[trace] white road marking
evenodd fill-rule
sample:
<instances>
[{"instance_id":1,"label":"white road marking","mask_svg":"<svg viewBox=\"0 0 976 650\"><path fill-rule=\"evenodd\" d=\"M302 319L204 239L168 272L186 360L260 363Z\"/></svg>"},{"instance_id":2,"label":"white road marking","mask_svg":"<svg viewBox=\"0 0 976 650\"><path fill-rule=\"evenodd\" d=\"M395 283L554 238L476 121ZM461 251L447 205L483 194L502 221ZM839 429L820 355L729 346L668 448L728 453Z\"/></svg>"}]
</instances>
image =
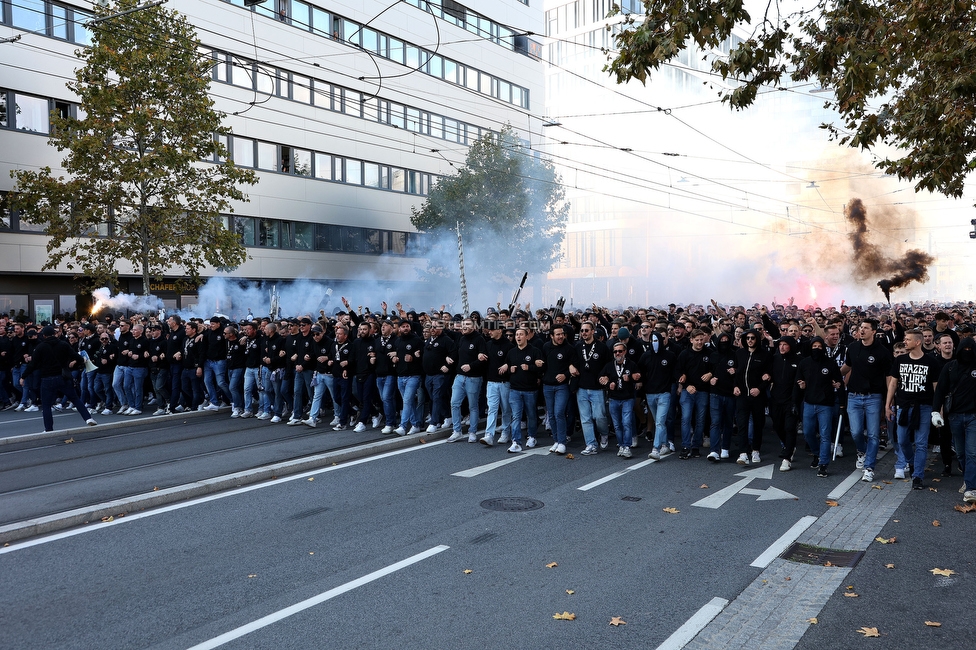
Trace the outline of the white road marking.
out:
<instances>
[{"instance_id":1,"label":"white road marking","mask_svg":"<svg viewBox=\"0 0 976 650\"><path fill-rule=\"evenodd\" d=\"M795 495L784 491L771 486L766 489L743 488L738 492L742 494L755 495L759 497L757 501L779 500L786 499L798 499Z\"/></svg>"},{"instance_id":2,"label":"white road marking","mask_svg":"<svg viewBox=\"0 0 976 650\"><path fill-rule=\"evenodd\" d=\"M700 609L665 641L658 646L656 650L680 650L690 641L729 604L728 600L716 596Z\"/></svg>"},{"instance_id":3,"label":"white road marking","mask_svg":"<svg viewBox=\"0 0 976 650\"><path fill-rule=\"evenodd\" d=\"M545 449L533 449L523 453L518 454L514 454L509 457L502 460L461 471L452 474L452 476L467 478L471 478L533 455L546 455L549 453L547 448Z\"/></svg>"},{"instance_id":4,"label":"white road marking","mask_svg":"<svg viewBox=\"0 0 976 650\"><path fill-rule=\"evenodd\" d=\"M605 483L606 483L635 470L651 464L658 461L654 459L650 459L628 466L624 469L585 485L578 488L577 489L581 491L587 491Z\"/></svg>"},{"instance_id":5,"label":"white road marking","mask_svg":"<svg viewBox=\"0 0 976 650\"><path fill-rule=\"evenodd\" d=\"M769 465L764 467L759 467L734 474L735 476L739 476L760 479L772 480L773 476L773 465Z\"/></svg>"},{"instance_id":6,"label":"white road marking","mask_svg":"<svg viewBox=\"0 0 976 650\"><path fill-rule=\"evenodd\" d=\"M863 473L863 470L855 470L851 475L846 478L832 491L827 496L828 499L837 499L844 495L847 491L859 481Z\"/></svg>"},{"instance_id":7,"label":"white road marking","mask_svg":"<svg viewBox=\"0 0 976 650\"><path fill-rule=\"evenodd\" d=\"M692 506L696 506L706 508L717 509L723 505L736 494L751 483L752 478L744 478L692 504Z\"/></svg>"},{"instance_id":8,"label":"white road marking","mask_svg":"<svg viewBox=\"0 0 976 650\"><path fill-rule=\"evenodd\" d=\"M241 494L255 490L276 486L292 481L303 479L321 474L402 454L434 447L446 443L445 439L389 452L336 465L279 478L272 481L261 483L165 506L152 510L129 515L109 522L94 522L83 528L73 529L0 548L0 554L3 554L58 540L149 517Z\"/></svg>"},{"instance_id":9,"label":"white road marking","mask_svg":"<svg viewBox=\"0 0 976 650\"><path fill-rule=\"evenodd\" d=\"M447 545L439 545L376 571L278 611L192 647L188 650L209 650L220 646L312 607L327 601L356 588L364 585L449 549Z\"/></svg>"},{"instance_id":10,"label":"white road marking","mask_svg":"<svg viewBox=\"0 0 976 650\"><path fill-rule=\"evenodd\" d=\"M809 515L803 517L780 537L769 546L763 553L752 562L750 566L760 568L765 568L792 543L808 528L819 519L815 516Z\"/></svg>"}]
</instances>

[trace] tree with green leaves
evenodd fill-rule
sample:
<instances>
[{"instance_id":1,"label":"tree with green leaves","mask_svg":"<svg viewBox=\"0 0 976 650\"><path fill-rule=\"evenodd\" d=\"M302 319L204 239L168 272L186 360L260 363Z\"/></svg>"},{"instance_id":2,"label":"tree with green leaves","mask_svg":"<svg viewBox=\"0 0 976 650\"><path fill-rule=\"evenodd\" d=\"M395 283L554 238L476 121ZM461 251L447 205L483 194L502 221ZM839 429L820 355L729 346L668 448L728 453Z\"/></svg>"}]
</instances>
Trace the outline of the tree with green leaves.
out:
<instances>
[{"instance_id":1,"label":"tree with green leaves","mask_svg":"<svg viewBox=\"0 0 976 650\"><path fill-rule=\"evenodd\" d=\"M713 59L712 68L730 83L721 96L732 108L741 109L752 104L760 87L786 87L792 82L813 82L834 94L826 104L839 114L839 124L824 124L833 139L851 147L874 150L888 144L894 153L882 152L876 166L884 172L915 183L916 191L925 190L959 198L962 194L966 177L976 166L976 39L972 28L976 21L976 8L971 0L815 0L790 11L783 0L757 5L765 10L756 20L747 10L745 0L643 0L645 14L631 14L615 40L617 51L606 68L620 84L635 78L644 83L652 72L679 55L693 43L704 51L719 51L733 33L749 35L726 55Z\"/></svg>"},{"instance_id":2,"label":"tree with green leaves","mask_svg":"<svg viewBox=\"0 0 976 650\"><path fill-rule=\"evenodd\" d=\"M558 260L569 206L564 200L565 193L561 181L552 164L524 146L510 126L506 126L498 133L487 133L470 145L464 166L452 175L441 178L432 189L423 205L412 210L411 222L420 231L427 234L430 273L448 276L457 263L456 228L460 224L466 264L498 280L509 280L524 273L539 274L548 272Z\"/></svg>"},{"instance_id":3,"label":"tree with green leaves","mask_svg":"<svg viewBox=\"0 0 976 650\"><path fill-rule=\"evenodd\" d=\"M253 171L237 168L232 162L216 163L211 161L228 159L228 152L218 138L231 132L221 125L224 115L214 109L209 93L211 60L200 54L196 33L181 14L157 6L116 15L136 7L138 0L119 0L112 5L96 6L96 21L91 25L92 46L76 53L83 63L66 86L80 98L79 117L52 115L50 144L67 153L62 164L68 176L55 176L50 168L11 171L17 183L12 203L26 221L45 225L48 238L46 271L62 264L87 276L97 285L115 281L121 261L140 271L146 295L152 278L159 278L170 269L178 269L191 284L197 282L202 267L235 268L248 258L239 236L224 227L221 213L233 211L231 202L249 200L239 186L258 182Z\"/></svg>"}]
</instances>

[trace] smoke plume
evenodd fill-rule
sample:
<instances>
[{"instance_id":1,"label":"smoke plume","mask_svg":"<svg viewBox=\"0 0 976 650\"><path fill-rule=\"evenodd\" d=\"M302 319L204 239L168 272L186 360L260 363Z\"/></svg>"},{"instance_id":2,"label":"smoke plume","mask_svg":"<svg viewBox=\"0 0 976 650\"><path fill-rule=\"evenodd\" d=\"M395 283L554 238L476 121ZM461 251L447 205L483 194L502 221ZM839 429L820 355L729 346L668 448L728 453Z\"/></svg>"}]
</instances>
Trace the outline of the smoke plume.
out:
<instances>
[{"instance_id":1,"label":"smoke plume","mask_svg":"<svg viewBox=\"0 0 976 650\"><path fill-rule=\"evenodd\" d=\"M850 235L854 256L854 275L857 280L863 281L883 276L877 283L890 304L890 290L905 286L911 282L925 283L928 279L928 267L935 259L923 250L914 249L907 252L899 259L891 257L875 243L869 240L868 219L866 208L860 198L854 198L845 207L845 216L854 227L854 231Z\"/></svg>"}]
</instances>

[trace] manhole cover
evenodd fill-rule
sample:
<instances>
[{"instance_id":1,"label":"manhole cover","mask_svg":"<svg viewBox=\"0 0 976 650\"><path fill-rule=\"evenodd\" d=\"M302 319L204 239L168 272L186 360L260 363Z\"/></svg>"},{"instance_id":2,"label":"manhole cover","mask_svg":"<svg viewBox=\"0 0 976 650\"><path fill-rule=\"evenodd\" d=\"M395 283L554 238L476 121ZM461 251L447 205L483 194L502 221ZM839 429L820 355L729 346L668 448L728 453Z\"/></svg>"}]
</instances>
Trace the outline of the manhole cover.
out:
<instances>
[{"instance_id":1,"label":"manhole cover","mask_svg":"<svg viewBox=\"0 0 976 650\"><path fill-rule=\"evenodd\" d=\"M864 551L851 551L825 548L799 543L794 543L779 556L790 561L812 565L833 566L848 568L853 568L863 556Z\"/></svg>"},{"instance_id":2,"label":"manhole cover","mask_svg":"<svg viewBox=\"0 0 976 650\"><path fill-rule=\"evenodd\" d=\"M539 509L543 507L544 503L538 500L524 497L504 497L500 498L488 499L480 503L481 507L489 510L507 512L521 512Z\"/></svg>"}]
</instances>

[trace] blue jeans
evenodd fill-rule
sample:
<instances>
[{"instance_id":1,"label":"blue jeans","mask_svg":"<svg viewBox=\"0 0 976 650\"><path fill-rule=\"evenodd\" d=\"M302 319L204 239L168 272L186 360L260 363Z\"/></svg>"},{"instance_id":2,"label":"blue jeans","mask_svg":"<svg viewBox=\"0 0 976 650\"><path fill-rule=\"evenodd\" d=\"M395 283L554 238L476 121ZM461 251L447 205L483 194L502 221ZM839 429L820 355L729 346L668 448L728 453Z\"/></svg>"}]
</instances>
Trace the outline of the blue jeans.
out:
<instances>
[{"instance_id":1,"label":"blue jeans","mask_svg":"<svg viewBox=\"0 0 976 650\"><path fill-rule=\"evenodd\" d=\"M175 412L176 407L179 406L182 400L182 375L183 369L181 363L172 363L170 366L170 379L171 383L170 392L170 409Z\"/></svg>"},{"instance_id":2,"label":"blue jeans","mask_svg":"<svg viewBox=\"0 0 976 650\"><path fill-rule=\"evenodd\" d=\"M552 426L555 442L565 444L567 436L567 412L570 393L567 383L557 385L543 385L543 392L549 419Z\"/></svg>"},{"instance_id":3,"label":"blue jeans","mask_svg":"<svg viewBox=\"0 0 976 650\"><path fill-rule=\"evenodd\" d=\"M333 378L331 374L314 372L313 375L313 389L311 406L309 414L309 418L313 421L317 421L323 397L327 389L332 395Z\"/></svg>"},{"instance_id":4,"label":"blue jeans","mask_svg":"<svg viewBox=\"0 0 976 650\"><path fill-rule=\"evenodd\" d=\"M629 399L619 400L610 398L609 401L609 411L614 427L619 447L629 447L633 445L634 423L634 399Z\"/></svg>"},{"instance_id":5,"label":"blue jeans","mask_svg":"<svg viewBox=\"0 0 976 650\"><path fill-rule=\"evenodd\" d=\"M731 450L732 429L735 418L736 404L734 397L724 395L712 394L709 400L711 417L710 428L710 444L713 452L718 453L722 450Z\"/></svg>"},{"instance_id":6,"label":"blue jeans","mask_svg":"<svg viewBox=\"0 0 976 650\"><path fill-rule=\"evenodd\" d=\"M848 411L851 433L858 452L866 455L864 463L864 468L874 470L879 444L879 432L883 402L881 394L857 395L851 393L848 397Z\"/></svg>"},{"instance_id":7,"label":"blue jeans","mask_svg":"<svg viewBox=\"0 0 976 650\"><path fill-rule=\"evenodd\" d=\"M128 367L117 366L114 371L112 381L112 389L119 402L120 405L129 407L127 399L128 397L125 391L125 373Z\"/></svg>"},{"instance_id":8,"label":"blue jeans","mask_svg":"<svg viewBox=\"0 0 976 650\"><path fill-rule=\"evenodd\" d=\"M667 445L667 420L670 409L671 401L671 395L669 391L664 393L647 394L646 399L649 414L653 417L655 425L655 433L652 447L659 449Z\"/></svg>"},{"instance_id":9,"label":"blue jeans","mask_svg":"<svg viewBox=\"0 0 976 650\"><path fill-rule=\"evenodd\" d=\"M579 388L576 397L584 440L587 446L597 444L597 436L607 436L609 432L604 392L598 389L585 389Z\"/></svg>"},{"instance_id":10,"label":"blue jeans","mask_svg":"<svg viewBox=\"0 0 976 650\"><path fill-rule=\"evenodd\" d=\"M397 427L397 422L396 403L395 396L397 388L397 379L394 375L376 376L376 385L382 405L385 425L391 427Z\"/></svg>"},{"instance_id":11,"label":"blue jeans","mask_svg":"<svg viewBox=\"0 0 976 650\"><path fill-rule=\"evenodd\" d=\"M350 401L352 393L352 380L348 378L334 377L333 382L333 396L335 404L335 412L341 426L347 426L349 422L350 413Z\"/></svg>"},{"instance_id":12,"label":"blue jeans","mask_svg":"<svg viewBox=\"0 0 976 650\"><path fill-rule=\"evenodd\" d=\"M832 439L831 430L834 406L803 403L803 419L802 424L803 434L807 444L811 450L819 449L819 465L826 466L830 463Z\"/></svg>"},{"instance_id":13,"label":"blue jeans","mask_svg":"<svg viewBox=\"0 0 976 650\"><path fill-rule=\"evenodd\" d=\"M293 392L292 419L300 419L303 413L304 403L303 398L306 390L310 400L314 398L313 391L311 384L314 372L313 368L300 371L295 370L293 384Z\"/></svg>"},{"instance_id":14,"label":"blue jeans","mask_svg":"<svg viewBox=\"0 0 976 650\"><path fill-rule=\"evenodd\" d=\"M130 367L125 367L124 378L125 384L124 388L126 396L126 402L130 407L140 411L142 410L145 380L148 373L148 368L142 367Z\"/></svg>"},{"instance_id":15,"label":"blue jeans","mask_svg":"<svg viewBox=\"0 0 976 650\"><path fill-rule=\"evenodd\" d=\"M527 423L527 438L536 438L538 421L536 407L536 391L521 391L512 389L509 394L512 411L512 441L519 444L522 439L521 421L524 415Z\"/></svg>"},{"instance_id":16,"label":"blue jeans","mask_svg":"<svg viewBox=\"0 0 976 650\"><path fill-rule=\"evenodd\" d=\"M68 381L58 376L40 378L40 397L42 412L42 417L45 431L53 431L53 420L52 407L60 391L77 409L82 418L86 421L91 418L91 414L80 400L75 390L72 382Z\"/></svg>"},{"instance_id":17,"label":"blue jeans","mask_svg":"<svg viewBox=\"0 0 976 650\"><path fill-rule=\"evenodd\" d=\"M222 394L229 403L232 400L229 389L226 367L227 361L223 360L206 360L204 366L204 381L209 401L214 405L218 405Z\"/></svg>"},{"instance_id":18,"label":"blue jeans","mask_svg":"<svg viewBox=\"0 0 976 650\"><path fill-rule=\"evenodd\" d=\"M403 376L397 378L397 386L402 398L403 406L400 421L402 427L408 431L412 427L420 427L422 412L418 407L418 395L420 391L421 376L417 375Z\"/></svg>"},{"instance_id":19,"label":"blue jeans","mask_svg":"<svg viewBox=\"0 0 976 650\"><path fill-rule=\"evenodd\" d=\"M952 434L954 447L963 470L964 479L968 490L976 490L976 413L950 413L948 423Z\"/></svg>"},{"instance_id":20,"label":"blue jeans","mask_svg":"<svg viewBox=\"0 0 976 650\"><path fill-rule=\"evenodd\" d=\"M181 390L184 395L184 406L191 410L196 410L203 402L205 397L204 395L202 378L197 376L195 368L183 368L181 371Z\"/></svg>"},{"instance_id":21,"label":"blue jeans","mask_svg":"<svg viewBox=\"0 0 976 650\"><path fill-rule=\"evenodd\" d=\"M243 387L244 383L245 368L236 368L227 370L228 377L228 381L232 407L239 410L243 409L244 397Z\"/></svg>"},{"instance_id":22,"label":"blue jeans","mask_svg":"<svg viewBox=\"0 0 976 650\"><path fill-rule=\"evenodd\" d=\"M113 375L110 373L105 373L95 372L94 392L95 398L104 403L104 408L110 409L114 408L115 394L112 388L112 381Z\"/></svg>"},{"instance_id":23,"label":"blue jeans","mask_svg":"<svg viewBox=\"0 0 976 650\"><path fill-rule=\"evenodd\" d=\"M87 405L93 405L97 404L94 393L94 384L96 371L83 371L81 378L81 392L80 396L83 402ZM0 371L0 376L2 376L2 371ZM2 388L0 388L0 392L2 392ZM0 394L0 398L4 397Z\"/></svg>"},{"instance_id":24,"label":"blue jeans","mask_svg":"<svg viewBox=\"0 0 976 650\"><path fill-rule=\"evenodd\" d=\"M483 379L479 377L471 377L459 374L454 378L451 397L451 414L454 433L461 433L461 404L467 399L469 410L469 431L474 432L478 429L479 409L479 398Z\"/></svg>"},{"instance_id":25,"label":"blue jeans","mask_svg":"<svg viewBox=\"0 0 976 650\"><path fill-rule=\"evenodd\" d=\"M274 416L281 417L284 406L284 397L282 389L284 380L280 371L275 372L268 368L262 368L262 375L265 381L265 392L268 403L269 411L264 411L270 413ZM273 395L273 406L271 401Z\"/></svg>"},{"instance_id":26,"label":"blue jeans","mask_svg":"<svg viewBox=\"0 0 976 650\"><path fill-rule=\"evenodd\" d=\"M26 378L23 386L20 385L20 381L26 369L26 364L14 365L11 371L12 383L15 391L21 391L20 405L21 404L26 406L29 400L29 382Z\"/></svg>"},{"instance_id":27,"label":"blue jeans","mask_svg":"<svg viewBox=\"0 0 976 650\"><path fill-rule=\"evenodd\" d=\"M500 418L501 437L511 438L511 425L512 413L510 401L510 384L506 382L488 381L486 395L488 410L486 420L485 435L494 437L497 422Z\"/></svg>"},{"instance_id":28,"label":"blue jeans","mask_svg":"<svg viewBox=\"0 0 976 650\"><path fill-rule=\"evenodd\" d=\"M429 375L425 378L425 385L428 393L431 399L431 425L439 427L446 417L443 412L444 398L444 387L446 383L446 376L441 374Z\"/></svg>"},{"instance_id":29,"label":"blue jeans","mask_svg":"<svg viewBox=\"0 0 976 650\"><path fill-rule=\"evenodd\" d=\"M928 440L931 423L931 417L932 407L928 403L911 407L919 409L919 427L914 433L914 440L909 434L907 425L898 425L896 446L900 451L899 457L896 468L904 469L909 461L913 466L912 478L923 478L928 450ZM903 408L897 408L895 414L895 423L900 421ZM900 466L898 462L903 462Z\"/></svg>"},{"instance_id":30,"label":"blue jeans","mask_svg":"<svg viewBox=\"0 0 976 650\"><path fill-rule=\"evenodd\" d=\"M257 396L260 404L261 394L263 385L261 381L261 367L254 368L246 368L244 374L243 400L244 410L250 413L255 413L252 406Z\"/></svg>"},{"instance_id":31,"label":"blue jeans","mask_svg":"<svg viewBox=\"0 0 976 650\"><path fill-rule=\"evenodd\" d=\"M357 376L353 381L353 390L356 397L360 402L360 408L358 422L368 425L373 409L373 398L376 393L376 375L371 373L363 377Z\"/></svg>"},{"instance_id":32,"label":"blue jeans","mask_svg":"<svg viewBox=\"0 0 976 650\"><path fill-rule=\"evenodd\" d=\"M709 392L698 391L692 395L685 388L680 394L682 447L686 449L695 448L700 448L702 444L706 414L709 404ZM692 420L694 416L694 429L692 429Z\"/></svg>"}]
</instances>

